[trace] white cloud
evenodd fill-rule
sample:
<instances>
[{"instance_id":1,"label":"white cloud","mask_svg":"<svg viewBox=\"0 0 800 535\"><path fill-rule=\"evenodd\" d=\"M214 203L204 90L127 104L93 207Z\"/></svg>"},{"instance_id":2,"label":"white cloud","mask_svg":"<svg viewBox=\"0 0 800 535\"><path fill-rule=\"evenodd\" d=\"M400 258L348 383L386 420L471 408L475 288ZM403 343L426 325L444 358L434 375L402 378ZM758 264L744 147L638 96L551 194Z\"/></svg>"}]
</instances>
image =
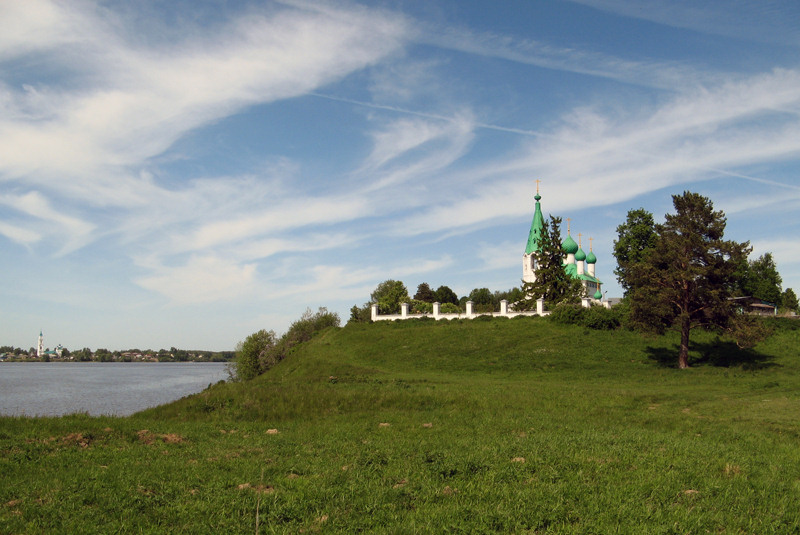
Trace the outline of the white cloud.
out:
<instances>
[{"instance_id":1,"label":"white cloud","mask_svg":"<svg viewBox=\"0 0 800 535\"><path fill-rule=\"evenodd\" d=\"M30 192L23 195L0 195L0 205L5 205L11 210L30 216L28 219L37 230L28 228L12 227L6 223L6 229L12 229L8 235L12 239L29 244L40 240L43 234L49 235L59 240L61 246L57 254L65 254L81 247L91 240L95 225L66 214L60 207L54 207L47 198L37 192Z\"/></svg>"},{"instance_id":2,"label":"white cloud","mask_svg":"<svg viewBox=\"0 0 800 535\"><path fill-rule=\"evenodd\" d=\"M371 210L365 199L352 196L348 197L305 199L292 199L278 203L274 206L265 206L255 214L237 218L221 220L204 225L195 231L187 238L176 237L174 246L176 251L199 250L223 244L233 243L253 236L274 234L279 231L311 225L327 224L370 216Z\"/></svg>"},{"instance_id":3,"label":"white cloud","mask_svg":"<svg viewBox=\"0 0 800 535\"><path fill-rule=\"evenodd\" d=\"M0 3L0 57L22 54L36 50L47 49L78 41L82 30L86 28L80 23L84 20L80 13L83 4L78 1L71 2L69 6L46 0L27 0L23 2L8 1Z\"/></svg>"},{"instance_id":4,"label":"white cloud","mask_svg":"<svg viewBox=\"0 0 800 535\"><path fill-rule=\"evenodd\" d=\"M486 32L477 32L469 29L453 27L447 29L427 27L417 33L417 39L421 42L467 53L507 60L522 64L620 81L624 83L674 91L689 84L692 88L701 83L711 83L720 77L711 71L696 69L688 65L671 62L637 61L608 55L603 53L571 47L559 47L529 39L516 39L507 35L499 35Z\"/></svg>"},{"instance_id":5,"label":"white cloud","mask_svg":"<svg viewBox=\"0 0 800 535\"><path fill-rule=\"evenodd\" d=\"M582 107L573 110L565 116L561 127L550 136L539 136L527 141L514 154L506 154L474 171L472 179L484 183L466 195L456 196L451 203L434 205L395 224L394 228L399 234L409 235L453 229L470 230L503 218L528 214L531 209L532 178L545 178L548 212L560 213L622 202L647 193L679 184L730 176L729 180L741 180L778 183L736 172L741 167L780 160L795 161L800 154L800 116L779 110L800 106L800 73L792 70L776 70L743 80L676 96L650 109L631 110L620 116L595 108Z\"/></svg>"},{"instance_id":6,"label":"white cloud","mask_svg":"<svg viewBox=\"0 0 800 535\"><path fill-rule=\"evenodd\" d=\"M1 234L11 240L24 245L28 245L39 241L42 237L41 233L25 228L23 228L0 221L0 234Z\"/></svg>"},{"instance_id":7,"label":"white cloud","mask_svg":"<svg viewBox=\"0 0 800 535\"><path fill-rule=\"evenodd\" d=\"M153 264L146 266L155 272L154 274L136 279L137 283L144 288L160 293L169 299L172 304L183 305L232 300L240 297L251 289L257 267L253 264L239 264L230 260L209 255L193 256L182 265L168 266Z\"/></svg>"},{"instance_id":8,"label":"white cloud","mask_svg":"<svg viewBox=\"0 0 800 535\"><path fill-rule=\"evenodd\" d=\"M4 114L0 119L0 135L7 142L0 146L0 179L21 179L66 192L94 204L124 205L134 200L131 195L120 195L118 190L148 187L125 171L163 152L185 133L255 103L268 102L300 95L371 64L398 49L405 29L402 18L382 19L369 11L355 10L335 14L284 8L268 15L248 14L209 34L194 33L168 48L163 42L159 51L143 48L140 42L128 43L122 37L108 38L115 21L103 18L103 11L69 12L77 21L58 18L66 15L53 4L39 2L41 9L52 12L53 23L92 29L79 35L81 45L93 52L86 55L81 68L90 72L77 77L81 83L56 91L45 86L20 90L7 84L2 90ZM12 44L6 43L5 55L21 53ZM55 48L53 41L43 40L38 46ZM51 49L51 55L58 59L59 49Z\"/></svg>"}]
</instances>

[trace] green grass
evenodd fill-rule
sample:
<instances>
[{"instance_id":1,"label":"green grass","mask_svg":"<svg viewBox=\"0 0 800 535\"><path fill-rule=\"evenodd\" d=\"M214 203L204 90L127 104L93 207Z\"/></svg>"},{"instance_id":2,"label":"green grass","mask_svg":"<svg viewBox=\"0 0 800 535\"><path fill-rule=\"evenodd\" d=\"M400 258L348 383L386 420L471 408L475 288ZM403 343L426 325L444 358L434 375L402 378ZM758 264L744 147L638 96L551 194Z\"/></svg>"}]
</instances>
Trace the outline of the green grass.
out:
<instances>
[{"instance_id":1,"label":"green grass","mask_svg":"<svg viewBox=\"0 0 800 535\"><path fill-rule=\"evenodd\" d=\"M683 371L672 368L678 341L673 334L652 339L627 331L599 332L534 318L450 322L415 321L350 326L321 334L268 373L248 383L219 384L200 394L126 418L69 417L50 419L0 418L0 533L257 533L340 532L435 533L800 533L800 357L800 328L786 321L753 352L738 351L708 333L693 333L695 368Z\"/></svg>"}]
</instances>

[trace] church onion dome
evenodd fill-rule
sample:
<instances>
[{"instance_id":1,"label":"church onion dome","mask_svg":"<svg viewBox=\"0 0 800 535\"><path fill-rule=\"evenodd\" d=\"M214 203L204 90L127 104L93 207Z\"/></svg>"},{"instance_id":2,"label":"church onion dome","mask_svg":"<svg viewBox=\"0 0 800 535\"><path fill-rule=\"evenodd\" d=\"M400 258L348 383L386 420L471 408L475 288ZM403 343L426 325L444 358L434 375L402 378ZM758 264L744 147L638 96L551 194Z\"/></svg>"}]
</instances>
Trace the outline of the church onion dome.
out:
<instances>
[{"instance_id":1,"label":"church onion dome","mask_svg":"<svg viewBox=\"0 0 800 535\"><path fill-rule=\"evenodd\" d=\"M578 245L569 234L562 244L562 250L567 254L575 254L579 249Z\"/></svg>"},{"instance_id":2,"label":"church onion dome","mask_svg":"<svg viewBox=\"0 0 800 535\"><path fill-rule=\"evenodd\" d=\"M586 262L590 264L594 264L598 261L595 255L591 250L586 257Z\"/></svg>"},{"instance_id":3,"label":"church onion dome","mask_svg":"<svg viewBox=\"0 0 800 535\"><path fill-rule=\"evenodd\" d=\"M583 250L579 248L577 252L575 254L575 260L577 261L581 261L586 260L587 256Z\"/></svg>"},{"instance_id":4,"label":"church onion dome","mask_svg":"<svg viewBox=\"0 0 800 535\"><path fill-rule=\"evenodd\" d=\"M596 292L594 294L594 299L598 300L602 299L602 294L599 288L598 288Z\"/></svg>"}]
</instances>

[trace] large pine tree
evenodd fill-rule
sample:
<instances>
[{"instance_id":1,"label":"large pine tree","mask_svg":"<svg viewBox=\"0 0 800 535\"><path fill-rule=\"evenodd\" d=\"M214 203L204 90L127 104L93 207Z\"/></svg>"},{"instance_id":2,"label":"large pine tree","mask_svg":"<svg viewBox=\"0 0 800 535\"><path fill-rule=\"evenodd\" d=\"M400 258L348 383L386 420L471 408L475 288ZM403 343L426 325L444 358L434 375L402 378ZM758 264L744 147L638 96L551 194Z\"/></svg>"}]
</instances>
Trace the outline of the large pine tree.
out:
<instances>
[{"instance_id":1,"label":"large pine tree","mask_svg":"<svg viewBox=\"0 0 800 535\"><path fill-rule=\"evenodd\" d=\"M699 327L728 327L736 312L729 298L737 282L736 277L737 269L750 252L749 244L723 240L726 218L722 211L714 211L712 202L704 196L690 192L672 196L676 214L667 214L665 224L656 226L658 238L654 247L639 263L630 267L628 274L632 318L637 324L656 329L676 324L681 334L678 364L680 368L687 368L690 335L691 329Z\"/></svg>"}]
</instances>

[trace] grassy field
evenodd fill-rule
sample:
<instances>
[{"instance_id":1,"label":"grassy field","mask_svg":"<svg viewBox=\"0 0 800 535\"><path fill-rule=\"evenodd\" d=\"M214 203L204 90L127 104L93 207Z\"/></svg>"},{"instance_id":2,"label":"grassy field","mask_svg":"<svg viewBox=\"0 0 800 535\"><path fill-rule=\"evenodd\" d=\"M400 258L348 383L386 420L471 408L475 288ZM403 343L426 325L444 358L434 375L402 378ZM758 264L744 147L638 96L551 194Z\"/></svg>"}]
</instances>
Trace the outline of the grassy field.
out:
<instances>
[{"instance_id":1,"label":"grassy field","mask_svg":"<svg viewBox=\"0 0 800 535\"><path fill-rule=\"evenodd\" d=\"M49 419L0 418L0 533L286 533L345 532L428 533L800 533L800 322L782 322L772 337L747 353L703 333L695 333L694 368L676 370L677 336L650 338L626 331L591 331L538 318L452 322L413 321L350 326L321 334L264 376L247 383L219 384L200 394L126 418L69 417Z\"/></svg>"}]
</instances>

